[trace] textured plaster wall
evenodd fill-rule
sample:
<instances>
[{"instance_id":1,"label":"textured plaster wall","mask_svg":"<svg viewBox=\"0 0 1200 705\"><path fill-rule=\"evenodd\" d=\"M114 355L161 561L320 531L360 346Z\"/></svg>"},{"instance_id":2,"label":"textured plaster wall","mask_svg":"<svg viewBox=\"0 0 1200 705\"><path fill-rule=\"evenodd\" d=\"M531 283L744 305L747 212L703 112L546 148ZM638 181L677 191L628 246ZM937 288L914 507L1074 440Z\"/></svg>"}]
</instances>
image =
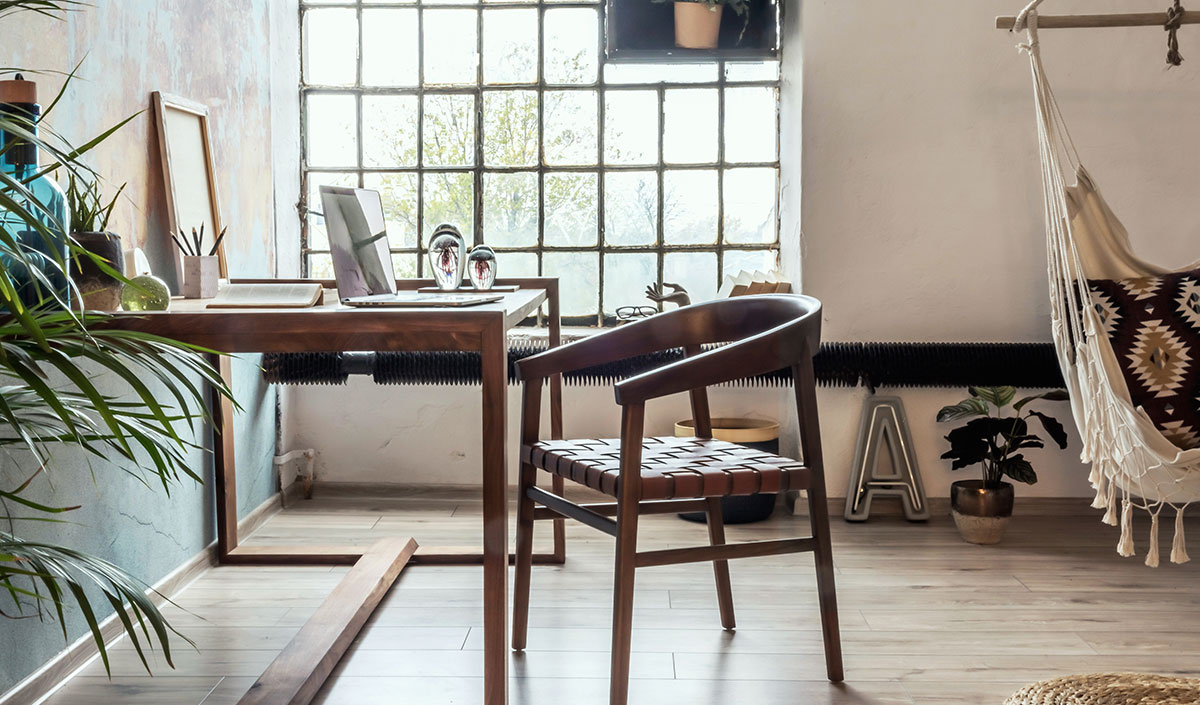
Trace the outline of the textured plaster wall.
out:
<instances>
[{"instance_id":1,"label":"textured plaster wall","mask_svg":"<svg viewBox=\"0 0 1200 705\"><path fill-rule=\"evenodd\" d=\"M296 172L299 148L289 151L288 130L297 131L298 122L288 122L277 138L272 120L287 118L296 100L294 67L276 57L279 53L296 63L295 3L284 0L215 0L203 2L145 0L102 0L60 22L25 14L0 20L0 64L63 71L82 61L81 80L74 82L51 117L53 128L77 142L86 141L128 116L149 109L152 90L174 93L209 105L211 112L218 186L224 220L230 225L226 244L232 276L269 276L275 271L276 203L273 174ZM88 465L80 455L65 451L55 456L48 479L37 488L38 498L60 505L84 505L63 525L21 525L22 536L44 538L105 557L153 584L214 541L211 454L195 452L192 464L207 486L186 480L172 488L169 498L160 485L145 486L118 467L101 462ZM129 183L110 228L146 250L156 271L169 274L164 244L166 217L157 139L152 118L146 111L104 144L87 161L112 184ZM275 488L271 462L275 446L276 393L261 382L254 356L234 364L234 391L244 411L236 417L239 511L242 516L269 498ZM64 648L64 639L54 623L0 620L0 694ZM0 479L8 487L29 469L12 458L0 459ZM52 75L39 77L44 104L57 92L62 77ZM72 615L67 626L71 641L85 632L80 619ZM279 237L295 242L295 224L284 222Z\"/></svg>"}]
</instances>

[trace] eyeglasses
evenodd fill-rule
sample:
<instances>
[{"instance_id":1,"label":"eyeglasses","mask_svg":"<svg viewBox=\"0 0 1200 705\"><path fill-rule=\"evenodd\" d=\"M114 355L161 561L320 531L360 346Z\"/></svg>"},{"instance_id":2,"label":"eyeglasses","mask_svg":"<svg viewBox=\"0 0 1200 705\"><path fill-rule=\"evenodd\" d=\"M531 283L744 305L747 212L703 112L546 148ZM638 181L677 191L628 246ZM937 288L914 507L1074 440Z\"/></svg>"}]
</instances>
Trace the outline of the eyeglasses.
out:
<instances>
[{"instance_id":1,"label":"eyeglasses","mask_svg":"<svg viewBox=\"0 0 1200 705\"><path fill-rule=\"evenodd\" d=\"M658 309L654 307L642 305L640 306L624 306L616 309L616 314L619 320L629 320L637 318L644 318L652 316L658 313Z\"/></svg>"}]
</instances>

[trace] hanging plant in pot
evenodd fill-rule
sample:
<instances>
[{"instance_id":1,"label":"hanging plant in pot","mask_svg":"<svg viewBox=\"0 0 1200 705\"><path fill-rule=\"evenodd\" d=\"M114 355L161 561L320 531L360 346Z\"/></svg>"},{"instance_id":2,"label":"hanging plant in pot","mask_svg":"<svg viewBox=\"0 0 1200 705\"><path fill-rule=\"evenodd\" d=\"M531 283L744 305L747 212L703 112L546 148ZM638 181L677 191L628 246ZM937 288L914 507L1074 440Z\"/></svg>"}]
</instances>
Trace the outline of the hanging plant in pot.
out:
<instances>
[{"instance_id":1,"label":"hanging plant in pot","mask_svg":"<svg viewBox=\"0 0 1200 705\"><path fill-rule=\"evenodd\" d=\"M1021 450L1044 447L1044 441L1030 429L1030 420L1036 418L1045 432L1061 450L1066 448L1067 438L1063 425L1053 417L1027 408L1030 403L1038 400L1063 401L1069 398L1064 390L1056 390L1023 398L1012 405L1013 415L1006 415L1005 408L1015 399L1016 389L1010 386L968 388L970 396L962 402L942 408L936 417L939 422L970 418L969 422L951 431L946 438L952 448L940 457L951 460L953 470L981 465L983 480L959 480L951 485L952 516L964 541L977 544L995 544L1002 540L1012 513L1014 498L1013 485L1004 481L1005 477L1028 484L1037 483L1036 472Z\"/></svg>"},{"instance_id":2,"label":"hanging plant in pot","mask_svg":"<svg viewBox=\"0 0 1200 705\"><path fill-rule=\"evenodd\" d=\"M674 0L675 44L679 48L702 49L717 49L723 10L726 6L743 20L742 33L749 22L750 0Z\"/></svg>"}]
</instances>

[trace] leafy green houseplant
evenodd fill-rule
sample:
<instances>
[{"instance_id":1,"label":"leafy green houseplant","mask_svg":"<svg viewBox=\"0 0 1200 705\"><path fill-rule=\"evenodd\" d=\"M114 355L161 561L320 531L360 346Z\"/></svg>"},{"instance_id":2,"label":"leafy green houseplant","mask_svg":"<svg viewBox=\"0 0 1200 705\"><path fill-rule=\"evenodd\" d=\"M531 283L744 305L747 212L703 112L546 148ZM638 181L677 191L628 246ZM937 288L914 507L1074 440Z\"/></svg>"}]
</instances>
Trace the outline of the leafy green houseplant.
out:
<instances>
[{"instance_id":1,"label":"leafy green houseplant","mask_svg":"<svg viewBox=\"0 0 1200 705\"><path fill-rule=\"evenodd\" d=\"M123 250L120 236L108 230L114 209L125 186L121 186L110 199L105 200L98 180L85 181L72 173L66 193L70 234L75 244L102 259L111 267L119 271L123 269ZM74 257L71 263L71 277L80 293L83 309L110 312L120 309L123 282L95 265L91 257Z\"/></svg>"},{"instance_id":2,"label":"leafy green houseplant","mask_svg":"<svg viewBox=\"0 0 1200 705\"><path fill-rule=\"evenodd\" d=\"M34 498L39 483L51 482L55 476L89 471L98 483L105 472L126 472L148 486L168 491L182 481L201 479L193 465L200 448L191 437L192 424L207 417L206 394L210 386L227 397L232 395L217 371L204 360L200 350L156 336L104 328L109 314L77 311L70 303L79 286L70 281L71 291L63 292L49 283L68 279L70 260L87 261L107 275L123 281L123 274L109 262L68 239L66 255L47 254L38 245L70 231L70 223L30 186L55 170L76 179L96 179L79 160L128 121L77 147L50 128L44 120L66 91L66 84L42 117L1 109L0 184L0 455L0 618L56 618L67 638L66 611L73 608L85 621L106 665L108 661L100 625L103 611L113 610L145 665L144 647L157 643L170 664L169 625L147 593L147 586L113 563L55 542L28 538L32 528L59 521L73 509ZM0 0L0 19L26 10L58 18L82 5L72 0ZM38 158L12 169L4 156L15 146L36 149ZM79 213L105 225L112 209L79 200ZM80 467L59 463L62 449L103 462ZM27 278L38 284L32 304L23 286Z\"/></svg>"},{"instance_id":3,"label":"leafy green houseplant","mask_svg":"<svg viewBox=\"0 0 1200 705\"><path fill-rule=\"evenodd\" d=\"M946 437L951 448L940 457L952 461L952 469L956 470L979 465L982 471L982 480L966 480L953 483L951 497L952 513L963 539L973 543L998 543L1002 538L1013 508L1013 486L1003 478L1029 484L1037 483L1037 474L1023 450L1045 447L1045 442L1031 427L1030 422L1036 419L1041 428L1060 449L1065 449L1068 441L1065 429L1058 419L1028 407L1035 401L1061 401L1069 399L1065 390L1055 390L1022 398L1014 403L1016 388L1009 386L969 387L970 396L957 404L942 407L937 416L939 423L970 418L967 423L951 431ZM1011 403L1012 413L1005 413Z\"/></svg>"}]
</instances>

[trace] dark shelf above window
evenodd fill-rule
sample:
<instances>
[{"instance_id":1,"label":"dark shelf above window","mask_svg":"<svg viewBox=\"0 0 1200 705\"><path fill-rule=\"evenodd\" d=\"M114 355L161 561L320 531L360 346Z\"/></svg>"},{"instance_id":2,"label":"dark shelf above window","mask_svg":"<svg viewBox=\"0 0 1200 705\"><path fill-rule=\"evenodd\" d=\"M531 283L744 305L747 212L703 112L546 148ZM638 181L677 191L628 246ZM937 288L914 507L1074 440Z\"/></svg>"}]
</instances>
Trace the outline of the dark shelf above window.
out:
<instances>
[{"instance_id":1,"label":"dark shelf above window","mask_svg":"<svg viewBox=\"0 0 1200 705\"><path fill-rule=\"evenodd\" d=\"M748 22L725 6L722 13L717 47L712 49L692 49L676 47L675 38L675 3L646 0L606 0L605 37L606 59L611 62L666 63L692 63L717 60L736 61L759 61L779 58L780 0L751 0Z\"/></svg>"}]
</instances>

